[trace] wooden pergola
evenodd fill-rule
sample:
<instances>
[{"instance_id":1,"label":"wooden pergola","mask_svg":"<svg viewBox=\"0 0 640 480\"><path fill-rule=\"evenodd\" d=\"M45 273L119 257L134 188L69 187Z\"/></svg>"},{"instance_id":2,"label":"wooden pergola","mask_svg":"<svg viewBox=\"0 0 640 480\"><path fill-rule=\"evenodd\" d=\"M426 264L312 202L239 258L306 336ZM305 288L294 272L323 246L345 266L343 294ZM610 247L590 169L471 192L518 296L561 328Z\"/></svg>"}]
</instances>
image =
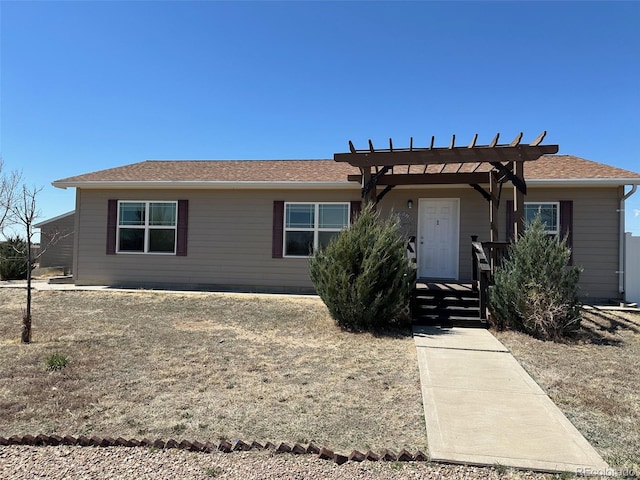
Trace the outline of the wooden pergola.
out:
<instances>
[{"instance_id":1,"label":"wooden pergola","mask_svg":"<svg viewBox=\"0 0 640 480\"><path fill-rule=\"evenodd\" d=\"M349 140L350 152L333 154L335 162L345 162L360 169L360 175L348 175L348 181L359 181L362 187L361 194L363 200L376 204L394 187L402 185L420 185L467 184L480 193L490 203L491 242L498 242L498 211L503 185L509 181L513 186L514 192L513 210L514 236L516 240L523 230L524 196L528 190L524 176L524 162L536 160L546 154L558 153L558 145L542 145L546 130L529 144L522 144L522 132L509 144L498 144L500 133L487 145L477 145L477 133L467 146L455 146L455 134L447 147L434 147L435 137L431 137L429 147L414 147L412 137L408 148L395 148L389 138L389 148L375 150L370 139L368 149L358 151ZM488 192L483 185L489 185ZM380 192L377 187L384 187Z\"/></svg>"}]
</instances>

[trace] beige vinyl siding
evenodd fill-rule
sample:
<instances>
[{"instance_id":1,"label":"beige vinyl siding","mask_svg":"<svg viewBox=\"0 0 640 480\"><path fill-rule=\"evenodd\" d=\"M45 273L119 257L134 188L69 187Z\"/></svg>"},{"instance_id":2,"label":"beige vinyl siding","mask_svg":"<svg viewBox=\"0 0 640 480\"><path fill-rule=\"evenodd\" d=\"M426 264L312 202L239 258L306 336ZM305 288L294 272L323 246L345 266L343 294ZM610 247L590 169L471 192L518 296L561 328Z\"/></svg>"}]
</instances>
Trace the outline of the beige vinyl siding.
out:
<instances>
[{"instance_id":1,"label":"beige vinyl siding","mask_svg":"<svg viewBox=\"0 0 640 480\"><path fill-rule=\"evenodd\" d=\"M619 198L618 187L586 188L543 188L529 186L528 193L525 197L525 202L546 202L568 200L573 201L573 252L574 264L583 267L580 284L580 294L585 302L597 302L607 299L618 299L618 272ZM397 188L388 193L381 202L379 208L384 214L390 211L401 212L403 217L408 216L413 223L411 236L416 234L419 198L460 198L459 280L466 282L471 280L471 235L478 235L479 241L490 241L489 204L478 192L470 188L458 188L436 187L428 189L409 189ZM513 199L512 186L504 186L499 211L499 240L506 241L506 201ZM407 202L410 198L413 202L413 209L408 209ZM420 246L417 238L418 256Z\"/></svg>"},{"instance_id":2,"label":"beige vinyl siding","mask_svg":"<svg viewBox=\"0 0 640 480\"><path fill-rule=\"evenodd\" d=\"M302 202L346 202L360 199L359 187L352 190L204 190L111 190L77 189L76 257L75 282L80 285L203 286L264 290L308 290L312 288L308 273L308 260L298 258L271 259L272 244L273 201ZM530 186L526 202L573 200L574 262L584 268L581 280L581 294L588 299L617 298L618 242L618 187L600 188L538 188ZM130 254L106 255L107 199L130 200L189 200L188 256ZM419 198L460 198L459 281L471 280L471 235L478 235L480 241L489 241L489 203L477 192L469 187L399 188L388 193L377 207L384 216L393 211L401 214L401 222L405 235L416 235ZM512 199L512 187L505 187L501 198L499 234L501 240L506 239L506 200ZM408 209L407 202L411 198L414 208Z\"/></svg>"},{"instance_id":3,"label":"beige vinyl siding","mask_svg":"<svg viewBox=\"0 0 640 480\"><path fill-rule=\"evenodd\" d=\"M75 220L75 215L71 214L55 220L48 222L40 227L41 235L41 255L39 259L39 267L63 267L67 273L72 270ZM53 238L53 243L50 242Z\"/></svg>"},{"instance_id":4,"label":"beige vinyl siding","mask_svg":"<svg viewBox=\"0 0 640 480\"><path fill-rule=\"evenodd\" d=\"M358 200L359 191L305 191L295 190L278 192L262 190L154 190L118 191L78 189L82 209L79 214L81 226L81 240L78 246L79 265L75 282L80 285L92 284L214 286L233 288L287 290L308 290L312 288L308 273L308 260L295 258L272 259L272 244L273 200L317 202ZM189 200L189 212L187 256L140 254L126 254L106 255L107 199L132 200Z\"/></svg>"},{"instance_id":5,"label":"beige vinyl siding","mask_svg":"<svg viewBox=\"0 0 640 480\"><path fill-rule=\"evenodd\" d=\"M618 187L586 188L538 188L530 186L524 202L542 202L566 200L573 200L573 256L574 264L583 268L580 283L580 295L585 302L599 302L606 299L618 299L618 278L619 218L619 198ZM506 224L506 212L501 204L501 222L500 239L505 240ZM512 200L511 187L503 198Z\"/></svg>"}]
</instances>

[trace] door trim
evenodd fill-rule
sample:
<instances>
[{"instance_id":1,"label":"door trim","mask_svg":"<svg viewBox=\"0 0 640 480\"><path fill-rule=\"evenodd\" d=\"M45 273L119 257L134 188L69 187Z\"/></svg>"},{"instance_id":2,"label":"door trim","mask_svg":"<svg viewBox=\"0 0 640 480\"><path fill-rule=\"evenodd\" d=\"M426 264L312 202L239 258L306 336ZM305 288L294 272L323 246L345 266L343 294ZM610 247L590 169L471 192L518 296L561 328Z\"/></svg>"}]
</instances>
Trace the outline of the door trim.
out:
<instances>
[{"instance_id":1,"label":"door trim","mask_svg":"<svg viewBox=\"0 0 640 480\"><path fill-rule=\"evenodd\" d=\"M454 249L456 253L455 257L454 266L455 275L451 278L447 277L442 279L458 281L460 275L459 271L460 247L460 198L449 198L430 197L426 198L418 198L418 217L416 237L417 243L416 253L417 257L416 261L417 265L417 273L419 278L432 278L430 277L420 277L420 258L423 254L425 246L421 244L419 239L422 228L423 218L422 213L428 202L443 201L448 201L453 202L457 220L455 224L454 245Z\"/></svg>"}]
</instances>

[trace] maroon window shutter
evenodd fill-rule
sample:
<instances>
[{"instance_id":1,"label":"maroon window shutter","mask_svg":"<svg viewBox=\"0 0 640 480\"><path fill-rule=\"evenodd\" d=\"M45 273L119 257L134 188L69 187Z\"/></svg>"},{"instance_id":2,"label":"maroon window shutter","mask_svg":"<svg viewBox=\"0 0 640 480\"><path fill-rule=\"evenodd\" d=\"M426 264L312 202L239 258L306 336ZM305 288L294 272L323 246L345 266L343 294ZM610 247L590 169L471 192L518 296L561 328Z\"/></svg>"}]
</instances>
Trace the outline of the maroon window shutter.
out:
<instances>
[{"instance_id":1,"label":"maroon window shutter","mask_svg":"<svg viewBox=\"0 0 640 480\"><path fill-rule=\"evenodd\" d=\"M559 221L560 223L560 238L562 239L566 237L566 246L573 250L573 202L569 200L567 201L560 201ZM570 259L570 263L573 264L573 251L572 253Z\"/></svg>"},{"instance_id":2,"label":"maroon window shutter","mask_svg":"<svg viewBox=\"0 0 640 480\"><path fill-rule=\"evenodd\" d=\"M514 202L511 200L507 200L505 205L506 211L506 231L505 229L507 235L506 240L509 241L514 241L514 214L513 210L514 206Z\"/></svg>"},{"instance_id":3,"label":"maroon window shutter","mask_svg":"<svg viewBox=\"0 0 640 480\"><path fill-rule=\"evenodd\" d=\"M177 223L176 256L187 256L188 223L188 200L178 200Z\"/></svg>"},{"instance_id":4,"label":"maroon window shutter","mask_svg":"<svg viewBox=\"0 0 640 480\"><path fill-rule=\"evenodd\" d=\"M284 214L284 201L273 201L273 220L272 243L272 258L283 258L283 236Z\"/></svg>"},{"instance_id":5,"label":"maroon window shutter","mask_svg":"<svg viewBox=\"0 0 640 480\"><path fill-rule=\"evenodd\" d=\"M360 212L361 210L362 202L360 201L351 201L350 204L350 223L353 223Z\"/></svg>"},{"instance_id":6,"label":"maroon window shutter","mask_svg":"<svg viewBox=\"0 0 640 480\"><path fill-rule=\"evenodd\" d=\"M107 230L106 255L114 255L116 252L116 245L117 223L117 199L109 199L108 202Z\"/></svg>"}]
</instances>

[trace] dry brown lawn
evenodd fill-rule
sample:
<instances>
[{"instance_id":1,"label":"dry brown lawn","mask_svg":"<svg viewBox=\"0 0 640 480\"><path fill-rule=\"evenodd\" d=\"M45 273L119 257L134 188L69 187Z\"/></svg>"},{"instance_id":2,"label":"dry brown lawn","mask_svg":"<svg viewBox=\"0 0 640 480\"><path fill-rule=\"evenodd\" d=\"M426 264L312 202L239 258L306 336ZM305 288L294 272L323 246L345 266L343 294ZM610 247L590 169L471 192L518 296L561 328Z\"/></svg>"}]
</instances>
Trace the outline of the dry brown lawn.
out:
<instances>
[{"instance_id":1,"label":"dry brown lawn","mask_svg":"<svg viewBox=\"0 0 640 480\"><path fill-rule=\"evenodd\" d=\"M415 347L411 336L379 336L344 333L335 326L322 302L314 297L136 292L34 292L34 343L25 346L18 343L25 290L0 289L0 436L44 433L204 440L233 439L295 443L313 442L342 452L406 448L411 451L427 449ZM562 344L539 341L515 332L495 333L613 468L640 471L640 314L596 311L587 314L579 337ZM69 367L49 373L44 360L54 352L69 356Z\"/></svg>"},{"instance_id":2,"label":"dry brown lawn","mask_svg":"<svg viewBox=\"0 0 640 480\"><path fill-rule=\"evenodd\" d=\"M576 338L561 344L536 340L526 335L514 332L494 332L560 408L610 465L620 470L640 472L640 313L626 313L608 310L592 310L585 312L582 329Z\"/></svg>"},{"instance_id":3,"label":"dry brown lawn","mask_svg":"<svg viewBox=\"0 0 640 480\"><path fill-rule=\"evenodd\" d=\"M392 449L427 450L423 417L416 352L411 336L378 336L344 333L334 325L321 301L313 297L296 297L220 294L86 292L74 291L34 292L33 343L25 346L18 343L25 290L0 289L0 436L27 434L96 435L131 438L182 438L196 440L241 439L245 441L301 443L313 442L339 451ZM48 372L44 360L54 352L68 356L70 365L60 371Z\"/></svg>"}]
</instances>

